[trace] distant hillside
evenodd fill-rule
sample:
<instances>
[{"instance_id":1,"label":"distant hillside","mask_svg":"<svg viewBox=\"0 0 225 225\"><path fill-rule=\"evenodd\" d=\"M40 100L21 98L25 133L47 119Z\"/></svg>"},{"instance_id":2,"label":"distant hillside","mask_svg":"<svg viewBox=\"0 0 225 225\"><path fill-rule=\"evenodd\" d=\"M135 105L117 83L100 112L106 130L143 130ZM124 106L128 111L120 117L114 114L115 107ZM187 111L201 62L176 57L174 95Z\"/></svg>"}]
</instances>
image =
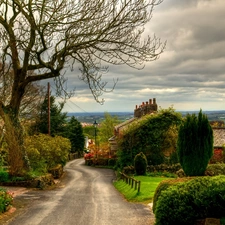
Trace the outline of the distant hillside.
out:
<instances>
[{"instance_id":1,"label":"distant hillside","mask_svg":"<svg viewBox=\"0 0 225 225\"><path fill-rule=\"evenodd\" d=\"M93 124L96 119L97 124L98 123L101 123L102 120L104 120L104 112L92 112L88 113L84 112L71 112L66 114L68 115L66 116L70 117L74 116L77 120L83 123L88 123ZM216 111L203 111L203 113L207 115L210 122L211 121L225 121L225 110L220 110ZM118 119L122 122L131 118L132 118L134 113L132 112L107 112L112 116L117 116ZM190 114L194 114L192 113L198 114L199 111L179 111L183 116L187 115L188 113Z\"/></svg>"},{"instance_id":2,"label":"distant hillside","mask_svg":"<svg viewBox=\"0 0 225 225\"><path fill-rule=\"evenodd\" d=\"M101 123L102 120L104 120L104 112L92 112L88 113L82 112L77 113L73 112L74 113L67 113L67 116L70 117L74 116L77 120L84 123L88 123L93 124L96 119L97 123ZM118 119L123 122L124 121L129 119L133 117L133 112L107 112L112 116L117 116Z\"/></svg>"}]
</instances>

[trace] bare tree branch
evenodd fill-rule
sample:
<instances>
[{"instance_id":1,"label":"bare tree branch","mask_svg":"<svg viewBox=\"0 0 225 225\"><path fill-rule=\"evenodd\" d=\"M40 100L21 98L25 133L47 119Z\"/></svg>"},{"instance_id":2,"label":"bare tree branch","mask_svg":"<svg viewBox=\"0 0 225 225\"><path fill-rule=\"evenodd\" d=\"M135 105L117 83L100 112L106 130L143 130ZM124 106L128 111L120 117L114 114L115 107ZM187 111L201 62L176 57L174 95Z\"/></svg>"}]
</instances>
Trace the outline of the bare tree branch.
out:
<instances>
[{"instance_id":1,"label":"bare tree branch","mask_svg":"<svg viewBox=\"0 0 225 225\"><path fill-rule=\"evenodd\" d=\"M49 0L2 0L0 3L0 58L5 60L13 71L13 88L10 96L9 107L18 112L20 104L25 92L26 87L29 83L50 78L56 78L57 81L63 77L62 71L72 65L79 64L81 73L80 77L89 87L96 101L102 103L99 99L103 92L107 91L106 82L102 81L103 74L109 70L104 66L110 64L117 65L121 65L125 64L130 67L138 69L143 68L145 62L156 60L163 51L165 46L156 36L143 38L144 26L150 21L154 7L160 4L163 0L59 0L55 1ZM113 90L117 81L115 80L111 90Z\"/></svg>"}]
</instances>

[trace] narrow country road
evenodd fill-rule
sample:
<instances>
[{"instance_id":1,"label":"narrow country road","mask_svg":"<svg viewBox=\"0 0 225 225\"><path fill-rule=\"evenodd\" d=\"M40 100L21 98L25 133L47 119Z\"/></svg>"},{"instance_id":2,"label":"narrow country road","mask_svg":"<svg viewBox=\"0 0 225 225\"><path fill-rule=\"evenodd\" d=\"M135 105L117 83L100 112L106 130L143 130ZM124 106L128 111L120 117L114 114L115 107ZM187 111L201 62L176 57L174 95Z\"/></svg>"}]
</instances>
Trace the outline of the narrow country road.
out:
<instances>
[{"instance_id":1,"label":"narrow country road","mask_svg":"<svg viewBox=\"0 0 225 225\"><path fill-rule=\"evenodd\" d=\"M30 191L23 194L20 198L24 198L28 199L32 202L27 210L20 215L16 216L11 221L6 223L8 225L149 225L154 217L150 210L147 206L140 204L128 203L113 186L112 182L115 177L114 171L107 169L96 168L85 166L82 158L68 163L65 168L66 173L57 189L46 191Z\"/></svg>"}]
</instances>

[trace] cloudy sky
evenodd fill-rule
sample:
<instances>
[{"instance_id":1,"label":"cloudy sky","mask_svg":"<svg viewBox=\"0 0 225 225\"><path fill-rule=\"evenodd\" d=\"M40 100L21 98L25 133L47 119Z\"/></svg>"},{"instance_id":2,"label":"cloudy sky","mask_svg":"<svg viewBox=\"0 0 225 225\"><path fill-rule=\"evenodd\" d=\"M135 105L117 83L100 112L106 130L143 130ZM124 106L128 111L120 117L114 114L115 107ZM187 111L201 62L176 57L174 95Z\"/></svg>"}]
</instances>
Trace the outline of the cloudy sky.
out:
<instances>
[{"instance_id":1,"label":"cloudy sky","mask_svg":"<svg viewBox=\"0 0 225 225\"><path fill-rule=\"evenodd\" d=\"M163 108L167 108L172 105L177 110L182 110L186 111L193 110L225 110L225 0L166 0L161 4L154 9L152 21L146 27L145 32L149 34L155 33L163 42L167 41L166 49L157 61L147 63L143 70L136 70L126 67L110 67L105 79L112 78L120 78L114 92L106 93L102 96L105 100L104 106L96 103L86 85L81 83L78 79L70 79L68 83L76 88L76 95L68 101L65 106L64 111L71 112L92 112L133 111L135 106L147 101L152 98L156 98L157 104ZM108 82L109 89L113 83Z\"/></svg>"}]
</instances>

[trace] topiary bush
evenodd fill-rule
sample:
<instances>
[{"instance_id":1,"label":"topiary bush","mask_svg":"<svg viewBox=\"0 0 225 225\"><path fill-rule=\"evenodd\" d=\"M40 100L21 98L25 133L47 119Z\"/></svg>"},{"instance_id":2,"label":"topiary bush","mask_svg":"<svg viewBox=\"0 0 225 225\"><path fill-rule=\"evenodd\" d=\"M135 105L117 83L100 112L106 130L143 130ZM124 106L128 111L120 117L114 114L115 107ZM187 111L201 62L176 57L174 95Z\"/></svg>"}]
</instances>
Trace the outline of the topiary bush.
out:
<instances>
[{"instance_id":1,"label":"topiary bush","mask_svg":"<svg viewBox=\"0 0 225 225\"><path fill-rule=\"evenodd\" d=\"M135 156L134 161L134 165L135 171L137 175L145 175L146 173L147 165L147 161L146 156L142 153L144 152L141 152Z\"/></svg>"},{"instance_id":2,"label":"topiary bush","mask_svg":"<svg viewBox=\"0 0 225 225\"><path fill-rule=\"evenodd\" d=\"M225 176L221 176L209 177L199 177L191 180L184 183L180 183L169 187L165 190L161 192L156 204L155 213L156 221L156 225L168 225L179 224L186 225L193 224L198 219L211 218L221 218L225 216Z\"/></svg>"}]
</instances>

